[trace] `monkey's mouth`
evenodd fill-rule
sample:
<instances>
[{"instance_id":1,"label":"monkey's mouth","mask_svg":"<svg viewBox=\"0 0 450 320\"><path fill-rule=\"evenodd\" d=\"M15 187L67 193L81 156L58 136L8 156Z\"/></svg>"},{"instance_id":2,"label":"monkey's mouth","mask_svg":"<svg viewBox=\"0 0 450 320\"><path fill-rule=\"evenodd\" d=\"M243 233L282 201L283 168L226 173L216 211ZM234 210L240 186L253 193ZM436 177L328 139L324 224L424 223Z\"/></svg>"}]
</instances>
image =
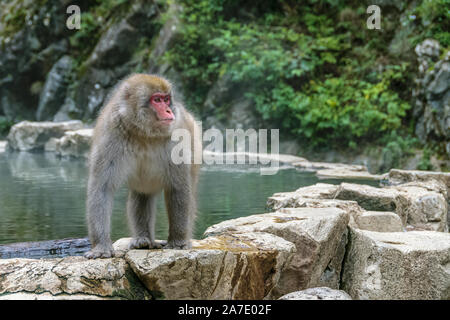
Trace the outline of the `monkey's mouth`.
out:
<instances>
[{"instance_id":1,"label":"monkey's mouth","mask_svg":"<svg viewBox=\"0 0 450 320\"><path fill-rule=\"evenodd\" d=\"M165 119L159 119L158 121L161 123L165 124L169 124L173 122L174 120L174 118L167 118Z\"/></svg>"}]
</instances>

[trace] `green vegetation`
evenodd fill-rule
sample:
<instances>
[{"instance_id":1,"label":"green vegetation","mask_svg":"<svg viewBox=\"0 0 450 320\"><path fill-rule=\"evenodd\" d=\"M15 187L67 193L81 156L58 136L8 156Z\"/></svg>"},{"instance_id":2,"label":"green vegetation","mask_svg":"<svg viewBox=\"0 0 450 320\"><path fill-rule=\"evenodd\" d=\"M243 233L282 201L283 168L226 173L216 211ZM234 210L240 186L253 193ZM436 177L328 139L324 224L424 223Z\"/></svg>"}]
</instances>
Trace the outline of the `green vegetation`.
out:
<instances>
[{"instance_id":1,"label":"green vegetation","mask_svg":"<svg viewBox=\"0 0 450 320\"><path fill-rule=\"evenodd\" d=\"M72 50L74 50L76 54L73 56L77 57L77 64L80 65L84 62L87 57L97 43L102 33L102 30L110 25L111 21L115 21L115 19L109 19L112 17L120 16L119 12L126 12L126 8L131 4L125 0L96 0L89 3L90 6L89 11L81 11L81 26L80 30L73 31L73 33L69 40L71 45Z\"/></svg>"},{"instance_id":2,"label":"green vegetation","mask_svg":"<svg viewBox=\"0 0 450 320\"><path fill-rule=\"evenodd\" d=\"M400 141L410 141L414 126L410 113L411 84L416 67L413 53L414 45L428 37L436 37L444 46L448 46L449 0L424 1L416 7L405 2L407 15L411 18L401 22L399 9L391 6L382 20L382 30L367 30L366 25L366 6L358 1L343 2L334 0L312 0L304 1L282 0L274 1L264 0L252 3L223 0L183 0L181 17L183 22L179 37L164 58L182 74L185 89L193 93L187 97L189 106L196 106L198 114L202 114L202 103L211 85L219 78L225 75L242 88L245 95L254 101L255 108L263 120L272 126L281 128L309 146L317 148L329 146L354 148L365 143L375 143L385 145L387 149L409 149ZM397 29L406 26L413 30L404 37L408 51L401 50L402 46L390 47ZM219 107L215 116L220 117L223 111Z\"/></svg>"},{"instance_id":3,"label":"green vegetation","mask_svg":"<svg viewBox=\"0 0 450 320\"><path fill-rule=\"evenodd\" d=\"M8 120L6 117L2 116L0 116L0 138L6 137L10 129L14 124L15 123L11 120Z\"/></svg>"}]
</instances>

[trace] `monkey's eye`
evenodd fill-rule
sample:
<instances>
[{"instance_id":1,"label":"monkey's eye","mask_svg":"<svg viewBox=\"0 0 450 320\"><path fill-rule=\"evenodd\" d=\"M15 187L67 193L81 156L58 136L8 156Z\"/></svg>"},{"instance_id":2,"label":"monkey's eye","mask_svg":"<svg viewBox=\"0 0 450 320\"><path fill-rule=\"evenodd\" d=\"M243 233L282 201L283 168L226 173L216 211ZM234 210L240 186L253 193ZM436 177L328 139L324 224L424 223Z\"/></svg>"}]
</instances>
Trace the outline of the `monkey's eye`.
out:
<instances>
[{"instance_id":1,"label":"monkey's eye","mask_svg":"<svg viewBox=\"0 0 450 320\"><path fill-rule=\"evenodd\" d=\"M167 95L164 99L164 102L167 102L165 103L169 102L170 99Z\"/></svg>"},{"instance_id":2,"label":"monkey's eye","mask_svg":"<svg viewBox=\"0 0 450 320\"><path fill-rule=\"evenodd\" d=\"M159 103L160 101L161 103L161 100L158 96L156 99L155 97L155 102Z\"/></svg>"}]
</instances>

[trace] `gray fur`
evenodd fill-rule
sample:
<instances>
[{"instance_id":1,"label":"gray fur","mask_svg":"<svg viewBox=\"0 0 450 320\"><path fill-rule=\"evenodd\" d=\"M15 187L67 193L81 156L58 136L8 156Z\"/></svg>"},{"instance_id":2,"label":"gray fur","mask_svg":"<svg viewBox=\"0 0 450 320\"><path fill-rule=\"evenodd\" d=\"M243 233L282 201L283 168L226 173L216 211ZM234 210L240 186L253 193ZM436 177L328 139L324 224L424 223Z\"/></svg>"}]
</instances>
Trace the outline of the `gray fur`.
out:
<instances>
[{"instance_id":1,"label":"gray fur","mask_svg":"<svg viewBox=\"0 0 450 320\"><path fill-rule=\"evenodd\" d=\"M159 81L165 81L159 77L155 83L148 75L133 75L119 85L97 120L89 161L89 176L87 194L87 219L92 249L84 256L88 258L107 258L114 255L110 237L110 218L112 210L114 193L122 183L127 183L129 190L127 205L128 219L133 238L129 248L160 248L160 244L156 243L154 231L156 212L156 196L164 191L169 221L169 236L166 248L186 249L191 247L190 241L196 210L195 194L199 165L191 164L175 165L170 158L171 150L175 143L170 140L171 132L176 128L187 128L194 140L199 138L192 135L196 124L193 118L182 105L176 103L171 106L176 120L169 126L160 126L150 108L143 104L155 92L161 92L162 88L158 86ZM193 150L194 145L192 142L192 154L202 150Z\"/></svg>"}]
</instances>

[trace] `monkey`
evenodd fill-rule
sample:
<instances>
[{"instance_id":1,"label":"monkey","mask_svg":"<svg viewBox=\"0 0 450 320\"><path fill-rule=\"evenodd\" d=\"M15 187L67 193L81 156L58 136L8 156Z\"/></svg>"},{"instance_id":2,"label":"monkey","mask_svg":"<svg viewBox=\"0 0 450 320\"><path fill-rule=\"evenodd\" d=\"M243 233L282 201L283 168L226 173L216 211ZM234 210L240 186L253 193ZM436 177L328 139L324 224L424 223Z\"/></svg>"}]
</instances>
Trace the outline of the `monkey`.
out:
<instances>
[{"instance_id":1,"label":"monkey","mask_svg":"<svg viewBox=\"0 0 450 320\"><path fill-rule=\"evenodd\" d=\"M186 129L190 134L192 156L202 151L198 125L193 115L179 102L173 101L172 84L167 80L159 76L147 74L132 74L120 82L113 90L97 118L88 160L88 174L86 209L88 232L92 247L84 256L89 259L114 257L114 252L110 237L110 217L112 212L114 192L125 182L128 187L128 197L126 207L128 224L132 232L132 238L128 249L153 248L191 249L191 239L194 220L196 213L196 196L199 168L200 164L194 162L175 164L171 159L171 151L174 145L170 135L176 129ZM156 198L163 191L169 222L169 233L167 241L157 242L155 238Z\"/></svg>"}]
</instances>

